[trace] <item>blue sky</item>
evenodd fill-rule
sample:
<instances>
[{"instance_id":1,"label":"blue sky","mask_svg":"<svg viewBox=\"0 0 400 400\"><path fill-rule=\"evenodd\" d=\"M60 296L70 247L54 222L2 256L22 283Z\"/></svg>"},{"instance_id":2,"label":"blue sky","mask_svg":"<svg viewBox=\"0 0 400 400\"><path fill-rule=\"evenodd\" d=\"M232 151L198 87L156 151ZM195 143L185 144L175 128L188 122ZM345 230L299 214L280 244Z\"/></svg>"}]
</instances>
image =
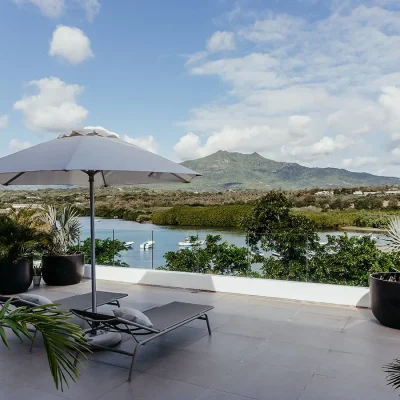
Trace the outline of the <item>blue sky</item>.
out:
<instances>
[{"instance_id":1,"label":"blue sky","mask_svg":"<svg viewBox=\"0 0 400 400\"><path fill-rule=\"evenodd\" d=\"M400 131L400 5L394 0L150 0L3 0L0 4L0 27L1 43L0 141L3 155L55 137L60 133L86 126L103 127L118 134L123 138L177 161L205 156L219 150L249 153L256 151L269 158L315 166L329 166L399 176Z\"/></svg>"}]
</instances>

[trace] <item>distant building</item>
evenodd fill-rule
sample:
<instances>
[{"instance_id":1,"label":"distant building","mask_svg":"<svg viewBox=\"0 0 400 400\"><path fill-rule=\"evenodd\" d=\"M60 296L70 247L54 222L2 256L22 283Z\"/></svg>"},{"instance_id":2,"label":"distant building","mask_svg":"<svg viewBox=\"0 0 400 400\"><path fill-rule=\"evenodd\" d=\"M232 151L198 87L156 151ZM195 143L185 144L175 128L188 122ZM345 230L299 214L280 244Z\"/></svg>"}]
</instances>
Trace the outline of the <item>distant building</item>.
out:
<instances>
[{"instance_id":1,"label":"distant building","mask_svg":"<svg viewBox=\"0 0 400 400\"><path fill-rule=\"evenodd\" d=\"M374 192L363 192L364 197L365 196L372 195L378 195L383 193L381 192L378 191Z\"/></svg>"},{"instance_id":2,"label":"distant building","mask_svg":"<svg viewBox=\"0 0 400 400\"><path fill-rule=\"evenodd\" d=\"M25 208L32 209L43 208L42 205L38 204L12 204L12 206L11 207L15 209L21 209Z\"/></svg>"},{"instance_id":3,"label":"distant building","mask_svg":"<svg viewBox=\"0 0 400 400\"><path fill-rule=\"evenodd\" d=\"M354 195L362 196L363 194L363 192L361 191L357 191L353 192L353 196Z\"/></svg>"},{"instance_id":4,"label":"distant building","mask_svg":"<svg viewBox=\"0 0 400 400\"><path fill-rule=\"evenodd\" d=\"M318 192L317 192L313 195L318 196L332 196L334 195L333 191L320 191Z\"/></svg>"},{"instance_id":5,"label":"distant building","mask_svg":"<svg viewBox=\"0 0 400 400\"><path fill-rule=\"evenodd\" d=\"M389 191L385 191L384 194L387 195L400 195L400 190L396 190L390 189Z\"/></svg>"}]
</instances>

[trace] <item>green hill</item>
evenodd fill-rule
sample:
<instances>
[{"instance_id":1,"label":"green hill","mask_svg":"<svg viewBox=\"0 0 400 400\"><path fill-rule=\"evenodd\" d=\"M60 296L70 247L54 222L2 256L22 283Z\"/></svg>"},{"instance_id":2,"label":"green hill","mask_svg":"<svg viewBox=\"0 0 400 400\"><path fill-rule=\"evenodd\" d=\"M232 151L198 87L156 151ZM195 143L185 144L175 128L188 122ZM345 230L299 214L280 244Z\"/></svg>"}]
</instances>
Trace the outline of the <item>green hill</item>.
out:
<instances>
[{"instance_id":1,"label":"green hill","mask_svg":"<svg viewBox=\"0 0 400 400\"><path fill-rule=\"evenodd\" d=\"M267 159L257 153L245 154L223 151L219 151L203 158L184 162L181 164L200 173L204 176L194 179L191 185L192 188L205 189L209 186L219 190L228 189L272 189L276 188L287 189L295 189L319 187L324 188L366 186L400 185L400 178L377 176L366 173L359 173L337 168L311 168L292 163L279 162Z\"/></svg>"}]
</instances>

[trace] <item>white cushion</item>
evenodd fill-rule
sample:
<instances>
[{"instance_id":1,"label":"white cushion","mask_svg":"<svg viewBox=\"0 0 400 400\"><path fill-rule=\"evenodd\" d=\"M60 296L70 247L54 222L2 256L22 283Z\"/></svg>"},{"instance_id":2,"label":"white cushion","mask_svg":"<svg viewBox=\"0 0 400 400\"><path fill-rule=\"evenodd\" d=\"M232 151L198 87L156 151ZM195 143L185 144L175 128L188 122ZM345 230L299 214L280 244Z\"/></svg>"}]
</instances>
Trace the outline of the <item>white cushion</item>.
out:
<instances>
[{"instance_id":1,"label":"white cushion","mask_svg":"<svg viewBox=\"0 0 400 400\"><path fill-rule=\"evenodd\" d=\"M22 300L29 301L27 302L33 303L39 305L53 304L53 302L47 298L43 296L32 294L20 294L19 297Z\"/></svg>"},{"instance_id":2,"label":"white cushion","mask_svg":"<svg viewBox=\"0 0 400 400\"><path fill-rule=\"evenodd\" d=\"M121 307L123 308L119 308L113 309L113 312L115 316L141 325L147 327L152 328L153 326L152 322L150 320L147 316L140 311L135 309Z\"/></svg>"},{"instance_id":3,"label":"white cushion","mask_svg":"<svg viewBox=\"0 0 400 400\"><path fill-rule=\"evenodd\" d=\"M90 346L91 345L98 345L107 347L111 347L115 346L120 343L122 339L122 335L118 332L112 332L99 330L95 333L97 334L87 333L85 336Z\"/></svg>"}]
</instances>

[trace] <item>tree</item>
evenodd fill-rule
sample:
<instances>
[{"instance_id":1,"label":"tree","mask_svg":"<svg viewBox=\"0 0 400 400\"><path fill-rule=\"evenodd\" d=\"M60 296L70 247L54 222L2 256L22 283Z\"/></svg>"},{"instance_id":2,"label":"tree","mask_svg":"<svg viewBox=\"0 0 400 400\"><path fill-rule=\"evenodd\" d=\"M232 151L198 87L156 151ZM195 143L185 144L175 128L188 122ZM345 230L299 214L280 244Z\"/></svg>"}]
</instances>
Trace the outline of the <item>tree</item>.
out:
<instances>
[{"instance_id":1,"label":"tree","mask_svg":"<svg viewBox=\"0 0 400 400\"><path fill-rule=\"evenodd\" d=\"M68 385L69 377L74 383L79 377L79 370L74 364L77 352L83 355L83 352L88 349L87 342L80 327L67 321L71 318L65 315L63 311L54 309L54 304L44 305L30 308L24 307L19 307L11 310L10 306L12 299L9 299L0 309L0 336L4 345L10 349L8 341L4 328L10 328L15 335L22 341L23 337L33 340L33 337L29 333L27 325L30 324L42 334L51 374L53 378L56 388L63 390L64 384Z\"/></svg>"},{"instance_id":2,"label":"tree","mask_svg":"<svg viewBox=\"0 0 400 400\"><path fill-rule=\"evenodd\" d=\"M353 206L357 209L381 209L382 207L382 199L375 196L368 196L357 199L355 202Z\"/></svg>"},{"instance_id":3,"label":"tree","mask_svg":"<svg viewBox=\"0 0 400 400\"><path fill-rule=\"evenodd\" d=\"M230 245L226 242L218 243L222 240L220 235L207 235L206 240L206 247L196 246L191 246L190 248L182 249L165 253L166 265L158 269L187 272L206 273L211 273L223 275L246 275L251 269L248 249L244 247L239 247L235 245ZM198 236L191 236L190 240L193 244L198 240Z\"/></svg>"},{"instance_id":4,"label":"tree","mask_svg":"<svg viewBox=\"0 0 400 400\"><path fill-rule=\"evenodd\" d=\"M302 264L306 263L308 253L316 248L319 240L314 223L306 217L299 215L295 215L290 212L290 208L291 204L282 192L277 191L273 191L268 194L257 201L252 213L243 222L243 226L247 232L247 242L254 250L260 244L261 248L267 251L273 251L279 253L281 259L284 265L288 266L290 262L296 261Z\"/></svg>"},{"instance_id":5,"label":"tree","mask_svg":"<svg viewBox=\"0 0 400 400\"><path fill-rule=\"evenodd\" d=\"M96 263L103 265L112 265L124 267L128 267L129 265L118 258L121 257L120 251L126 250L125 243L117 239L113 240L109 238L105 239L100 239L96 238L95 241ZM80 246L78 244L68 247L69 251L74 252L83 252L85 256L85 262L91 264L91 238L86 238Z\"/></svg>"}]
</instances>

